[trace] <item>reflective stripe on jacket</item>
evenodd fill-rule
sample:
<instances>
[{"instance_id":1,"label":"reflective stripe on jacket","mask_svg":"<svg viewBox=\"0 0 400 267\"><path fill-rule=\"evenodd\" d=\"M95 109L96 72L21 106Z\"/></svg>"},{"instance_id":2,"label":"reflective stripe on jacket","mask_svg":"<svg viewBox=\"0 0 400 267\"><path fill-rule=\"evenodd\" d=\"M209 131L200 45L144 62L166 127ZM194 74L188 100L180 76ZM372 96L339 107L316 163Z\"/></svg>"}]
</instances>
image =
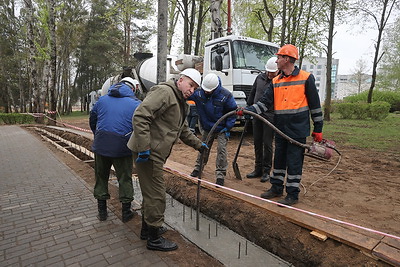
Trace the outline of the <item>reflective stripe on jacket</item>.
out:
<instances>
[{"instance_id":1,"label":"reflective stripe on jacket","mask_svg":"<svg viewBox=\"0 0 400 267\"><path fill-rule=\"evenodd\" d=\"M293 114L307 110L308 110L308 103L305 91L305 83L310 75L311 74L301 70L297 76L291 75L288 77L283 77L279 75L273 79L274 95L274 108L276 114Z\"/></svg>"},{"instance_id":2,"label":"reflective stripe on jacket","mask_svg":"<svg viewBox=\"0 0 400 267\"><path fill-rule=\"evenodd\" d=\"M318 91L315 85L315 80L313 75L300 69L296 66L291 75L286 76L281 73L273 79L273 82L265 92L263 96L254 106L258 114L274 108L275 110L275 126L288 136L294 138L301 138L309 136L310 132L310 112L314 127L313 132L322 132L323 120L322 111Z\"/></svg>"}]
</instances>

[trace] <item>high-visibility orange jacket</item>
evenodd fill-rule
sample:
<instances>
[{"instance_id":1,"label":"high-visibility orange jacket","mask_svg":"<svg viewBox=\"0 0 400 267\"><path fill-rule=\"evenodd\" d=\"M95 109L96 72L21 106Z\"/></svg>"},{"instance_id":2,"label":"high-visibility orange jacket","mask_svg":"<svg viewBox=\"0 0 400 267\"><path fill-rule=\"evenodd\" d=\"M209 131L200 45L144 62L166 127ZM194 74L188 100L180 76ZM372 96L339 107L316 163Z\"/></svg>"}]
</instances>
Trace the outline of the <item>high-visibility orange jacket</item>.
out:
<instances>
[{"instance_id":1,"label":"high-visibility orange jacket","mask_svg":"<svg viewBox=\"0 0 400 267\"><path fill-rule=\"evenodd\" d=\"M314 132L322 132L323 120L322 111L318 91L315 85L315 80L313 75L305 71L301 70L296 66L291 75L287 76L281 73L273 79L273 82L265 92L263 96L257 103L253 105L259 114L268 110L274 108L275 116L275 126L287 135L293 138L302 138L310 135L310 113L314 126Z\"/></svg>"}]
</instances>

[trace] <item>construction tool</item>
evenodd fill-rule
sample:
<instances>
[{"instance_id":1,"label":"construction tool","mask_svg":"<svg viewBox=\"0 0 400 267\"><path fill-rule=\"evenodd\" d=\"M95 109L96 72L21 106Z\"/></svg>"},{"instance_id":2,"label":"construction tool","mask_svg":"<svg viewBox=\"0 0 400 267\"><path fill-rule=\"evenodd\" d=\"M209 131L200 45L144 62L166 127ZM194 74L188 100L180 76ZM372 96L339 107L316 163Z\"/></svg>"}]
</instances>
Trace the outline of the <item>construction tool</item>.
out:
<instances>
[{"instance_id":1,"label":"construction tool","mask_svg":"<svg viewBox=\"0 0 400 267\"><path fill-rule=\"evenodd\" d=\"M233 168L235 176L237 179L242 180L241 173L240 175L239 167L237 163L237 160L240 150L244 137L247 127L249 121L250 120L246 119L244 126L238 146L234 159L232 163Z\"/></svg>"}]
</instances>

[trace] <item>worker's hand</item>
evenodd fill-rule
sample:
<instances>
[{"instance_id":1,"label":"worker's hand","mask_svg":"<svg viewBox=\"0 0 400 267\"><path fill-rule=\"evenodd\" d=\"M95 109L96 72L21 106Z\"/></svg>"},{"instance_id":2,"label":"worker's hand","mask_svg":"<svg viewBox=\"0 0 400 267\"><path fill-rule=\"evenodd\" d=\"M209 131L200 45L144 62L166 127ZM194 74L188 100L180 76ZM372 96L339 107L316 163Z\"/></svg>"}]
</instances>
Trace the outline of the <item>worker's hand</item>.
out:
<instances>
[{"instance_id":1,"label":"worker's hand","mask_svg":"<svg viewBox=\"0 0 400 267\"><path fill-rule=\"evenodd\" d=\"M251 106L247 106L246 105L245 110L250 111L257 114L256 108L252 105Z\"/></svg>"},{"instance_id":2,"label":"worker's hand","mask_svg":"<svg viewBox=\"0 0 400 267\"><path fill-rule=\"evenodd\" d=\"M206 143L203 142L201 146L198 150L200 153L204 153L202 152L209 149L209 148Z\"/></svg>"},{"instance_id":3,"label":"worker's hand","mask_svg":"<svg viewBox=\"0 0 400 267\"><path fill-rule=\"evenodd\" d=\"M321 133L313 132L312 133L312 137L313 137L315 142L321 142L323 138L323 135L321 131Z\"/></svg>"},{"instance_id":4,"label":"worker's hand","mask_svg":"<svg viewBox=\"0 0 400 267\"><path fill-rule=\"evenodd\" d=\"M226 131L225 134L226 138L229 139L230 137L230 131Z\"/></svg>"},{"instance_id":5,"label":"worker's hand","mask_svg":"<svg viewBox=\"0 0 400 267\"><path fill-rule=\"evenodd\" d=\"M145 150L147 151L139 152L138 154L138 158L136 159L136 163L138 163L147 162L149 158L150 154L150 150Z\"/></svg>"},{"instance_id":6,"label":"worker's hand","mask_svg":"<svg viewBox=\"0 0 400 267\"><path fill-rule=\"evenodd\" d=\"M252 112L257 113L255 107L251 106L245 106L247 107L242 108L244 107L239 108L236 110L236 114L239 116L244 116L246 120L247 119L250 119L251 117L252 116L248 114L244 114L243 110L251 111Z\"/></svg>"},{"instance_id":7,"label":"worker's hand","mask_svg":"<svg viewBox=\"0 0 400 267\"><path fill-rule=\"evenodd\" d=\"M229 140L230 136L230 133L229 129L225 128L224 128L219 132L221 133L225 133L226 138L228 138Z\"/></svg>"}]
</instances>

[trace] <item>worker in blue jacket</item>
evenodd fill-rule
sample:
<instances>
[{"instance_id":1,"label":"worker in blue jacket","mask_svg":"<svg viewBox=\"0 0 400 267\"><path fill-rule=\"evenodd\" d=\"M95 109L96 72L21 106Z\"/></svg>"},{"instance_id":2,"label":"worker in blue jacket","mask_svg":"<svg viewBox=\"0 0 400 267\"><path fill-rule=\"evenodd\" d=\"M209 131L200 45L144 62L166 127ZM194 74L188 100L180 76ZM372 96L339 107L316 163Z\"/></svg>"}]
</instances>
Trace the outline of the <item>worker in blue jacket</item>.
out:
<instances>
[{"instance_id":1,"label":"worker in blue jacket","mask_svg":"<svg viewBox=\"0 0 400 267\"><path fill-rule=\"evenodd\" d=\"M92 149L95 155L95 176L96 182L94 188L94 196L98 201L98 217L101 222L107 219L107 209L106 200L110 198L108 187L108 183L111 166L114 166L119 185L119 199L122 204L122 221L126 222L132 219L131 203L133 199L132 170L133 159L131 150L127 147L127 143L133 131L132 120L134 112L141 102L135 95L135 80L130 77L126 77L121 79L119 83L112 85L108 91L108 95L101 96L90 112L89 124L91 129L94 134L94 139Z\"/></svg>"},{"instance_id":2,"label":"worker in blue jacket","mask_svg":"<svg viewBox=\"0 0 400 267\"><path fill-rule=\"evenodd\" d=\"M232 94L227 89L223 88L219 77L215 73L210 73L204 77L201 88L197 89L189 99L195 101L198 115L202 131L202 140L205 141L211 129L220 118L227 113L236 109L237 105ZM216 184L223 186L228 164L226 146L230 136L230 130L234 125L237 117L233 115L222 121L216 128L208 145L209 149L206 153L210 151L214 138L217 138L218 142L216 164ZM200 170L200 154L198 155L195 167L191 175L193 177L197 177ZM208 155L204 158L208 160ZM207 162L203 162L204 166Z\"/></svg>"}]
</instances>

